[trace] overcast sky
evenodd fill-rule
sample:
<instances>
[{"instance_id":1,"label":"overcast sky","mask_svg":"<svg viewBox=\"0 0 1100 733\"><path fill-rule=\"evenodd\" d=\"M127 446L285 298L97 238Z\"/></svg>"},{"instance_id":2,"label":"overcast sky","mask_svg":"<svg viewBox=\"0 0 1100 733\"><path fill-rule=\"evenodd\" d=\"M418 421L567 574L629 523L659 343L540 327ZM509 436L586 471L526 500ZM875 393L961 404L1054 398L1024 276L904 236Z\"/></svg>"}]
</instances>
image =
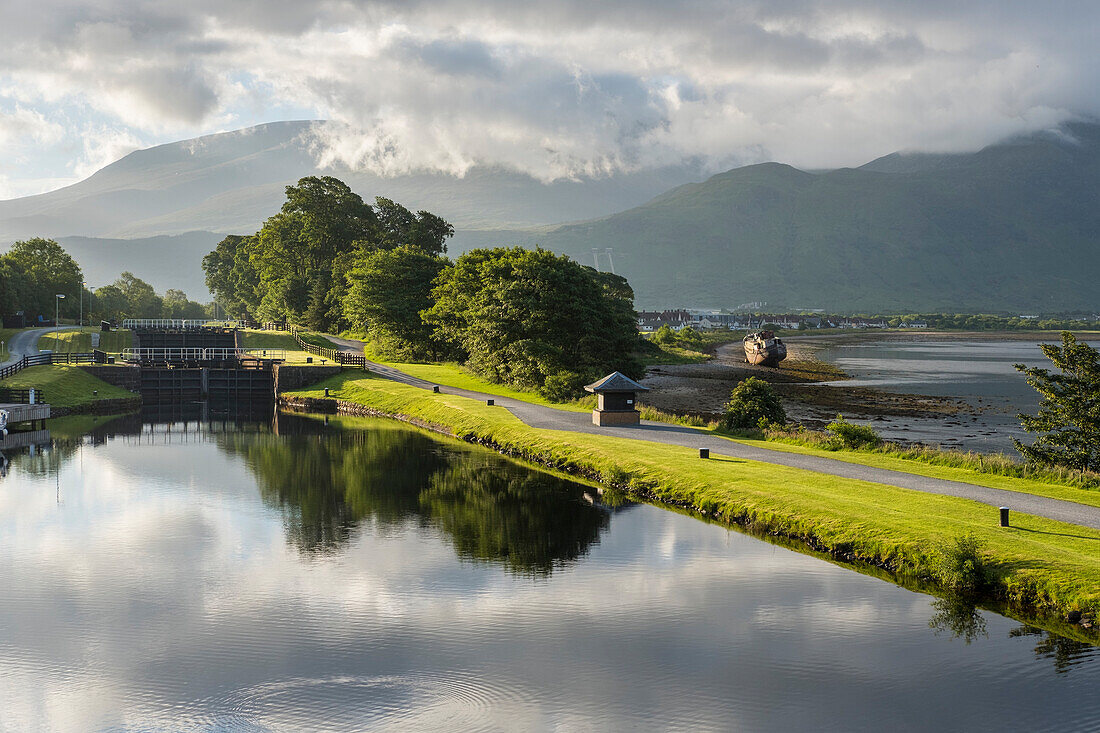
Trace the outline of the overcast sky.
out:
<instances>
[{"instance_id":1,"label":"overcast sky","mask_svg":"<svg viewBox=\"0 0 1100 733\"><path fill-rule=\"evenodd\" d=\"M328 158L391 173L425 167L460 173L477 163L504 163L543 178L591 175L699 158L715 169L766 159L807 167L857 165L894 150L966 151L1017 133L1100 113L1100 54L1095 50L1100 4L1092 1L944 0L762 0L755 2L668 0L463 0L372 2L355 0L4 0L0 4L0 198L48 190L81 178L135 148L283 119L334 119L318 151Z\"/></svg>"}]
</instances>

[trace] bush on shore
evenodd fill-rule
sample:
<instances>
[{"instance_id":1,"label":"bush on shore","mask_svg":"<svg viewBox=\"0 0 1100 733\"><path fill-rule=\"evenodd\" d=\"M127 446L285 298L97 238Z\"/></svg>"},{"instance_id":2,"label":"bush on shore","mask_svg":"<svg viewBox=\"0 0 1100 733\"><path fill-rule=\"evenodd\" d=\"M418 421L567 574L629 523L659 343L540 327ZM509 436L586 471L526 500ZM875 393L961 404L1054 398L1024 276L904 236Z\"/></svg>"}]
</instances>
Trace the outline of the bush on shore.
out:
<instances>
[{"instance_id":1,"label":"bush on shore","mask_svg":"<svg viewBox=\"0 0 1100 733\"><path fill-rule=\"evenodd\" d=\"M773 425L782 425L786 423L787 417L779 397L772 386L761 378L749 377L738 384L732 391L719 425L721 429L728 431L744 431L763 430Z\"/></svg>"}]
</instances>

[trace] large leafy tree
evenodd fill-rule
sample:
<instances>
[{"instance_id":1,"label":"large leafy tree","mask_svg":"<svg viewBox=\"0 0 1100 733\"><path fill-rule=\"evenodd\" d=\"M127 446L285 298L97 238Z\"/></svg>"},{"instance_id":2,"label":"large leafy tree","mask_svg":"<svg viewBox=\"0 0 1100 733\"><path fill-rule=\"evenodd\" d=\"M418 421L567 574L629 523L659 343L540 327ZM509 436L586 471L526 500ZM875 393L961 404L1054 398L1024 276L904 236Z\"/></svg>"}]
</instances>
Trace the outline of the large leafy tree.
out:
<instances>
[{"instance_id":1,"label":"large leafy tree","mask_svg":"<svg viewBox=\"0 0 1100 733\"><path fill-rule=\"evenodd\" d=\"M126 316L130 307L126 296L117 285L107 285L96 289L89 310L100 320L116 321Z\"/></svg>"},{"instance_id":2,"label":"large leafy tree","mask_svg":"<svg viewBox=\"0 0 1100 733\"><path fill-rule=\"evenodd\" d=\"M250 257L258 247L257 236L229 235L217 244L216 249L205 256L202 265L206 275L206 284L223 311L236 318L248 319L255 315L259 301L258 291L259 277Z\"/></svg>"},{"instance_id":3,"label":"large leafy tree","mask_svg":"<svg viewBox=\"0 0 1100 733\"><path fill-rule=\"evenodd\" d=\"M79 265L56 241L42 238L34 238L15 242L4 258L9 264L17 281L22 283L19 307L30 315L46 315L52 318L55 308L55 300L57 293L67 296L60 304L60 314L67 317L76 315L79 310L79 299L83 276Z\"/></svg>"},{"instance_id":4,"label":"large leafy tree","mask_svg":"<svg viewBox=\"0 0 1100 733\"><path fill-rule=\"evenodd\" d=\"M1062 332L1062 344L1041 344L1042 351L1059 371L1016 364L1015 368L1026 375L1028 383L1043 395L1037 415L1018 415L1026 431L1040 434L1031 446L1014 439L1015 446L1028 460L1043 464L1086 470L1100 470L1100 353L1085 343L1078 341L1071 332Z\"/></svg>"},{"instance_id":5,"label":"large leafy tree","mask_svg":"<svg viewBox=\"0 0 1100 733\"><path fill-rule=\"evenodd\" d=\"M398 247L404 247L431 255L440 255L446 252L446 240L453 235L454 229L449 223L437 216L425 211L420 211L415 214L403 206L383 197L376 197L375 205L378 221L378 235L374 246L380 249L394 249Z\"/></svg>"},{"instance_id":6,"label":"large leafy tree","mask_svg":"<svg viewBox=\"0 0 1100 733\"><path fill-rule=\"evenodd\" d=\"M319 330L339 330L352 324L344 310L348 275L374 252L404 248L435 256L445 251L445 241L454 231L446 221L426 211L413 212L388 199L378 198L373 208L341 181L331 177L306 177L286 189L287 198L280 211L267 220L256 235L226 237L203 261L208 286L226 311L237 316L276 320L288 319Z\"/></svg>"},{"instance_id":7,"label":"large leafy tree","mask_svg":"<svg viewBox=\"0 0 1100 733\"><path fill-rule=\"evenodd\" d=\"M644 370L633 355L639 342L632 310L632 292L624 279L596 271L542 249L517 249L479 249L466 253L442 273L433 294L436 303L423 315L435 328L435 337L467 362L477 372L493 380L541 390L545 395L558 398L576 393L584 382L616 369L639 379Z\"/></svg>"},{"instance_id":8,"label":"large leafy tree","mask_svg":"<svg viewBox=\"0 0 1100 733\"><path fill-rule=\"evenodd\" d=\"M431 307L434 281L447 264L445 259L411 247L401 247L391 250L380 250L366 254L348 275L348 290L344 300L344 312L352 328L365 331L373 346L385 357L400 360L413 360L435 356L438 349L432 335L432 326L424 322L420 314Z\"/></svg>"},{"instance_id":9,"label":"large leafy tree","mask_svg":"<svg viewBox=\"0 0 1100 733\"><path fill-rule=\"evenodd\" d=\"M126 316L133 318L158 318L162 317L163 301L155 292L151 285L126 270L114 283L126 300L127 305Z\"/></svg>"}]
</instances>

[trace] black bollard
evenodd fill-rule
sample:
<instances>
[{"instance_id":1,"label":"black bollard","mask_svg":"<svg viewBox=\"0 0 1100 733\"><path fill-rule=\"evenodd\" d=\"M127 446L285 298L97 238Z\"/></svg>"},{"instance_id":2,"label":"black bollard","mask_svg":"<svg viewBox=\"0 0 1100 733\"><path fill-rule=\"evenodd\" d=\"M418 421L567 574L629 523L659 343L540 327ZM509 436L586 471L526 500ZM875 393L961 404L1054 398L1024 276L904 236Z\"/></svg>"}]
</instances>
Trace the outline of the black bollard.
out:
<instances>
[{"instance_id":1,"label":"black bollard","mask_svg":"<svg viewBox=\"0 0 1100 733\"><path fill-rule=\"evenodd\" d=\"M325 397L329 397L329 388L324 388L324 395Z\"/></svg>"},{"instance_id":2,"label":"black bollard","mask_svg":"<svg viewBox=\"0 0 1100 733\"><path fill-rule=\"evenodd\" d=\"M436 386L433 386L433 393L439 393L440 391L440 389L438 385L434 385Z\"/></svg>"},{"instance_id":3,"label":"black bollard","mask_svg":"<svg viewBox=\"0 0 1100 733\"><path fill-rule=\"evenodd\" d=\"M702 459L709 459L709 448L699 448L699 457Z\"/></svg>"},{"instance_id":4,"label":"black bollard","mask_svg":"<svg viewBox=\"0 0 1100 733\"><path fill-rule=\"evenodd\" d=\"M1000 527L1009 527L1009 507L999 507L1000 519Z\"/></svg>"}]
</instances>

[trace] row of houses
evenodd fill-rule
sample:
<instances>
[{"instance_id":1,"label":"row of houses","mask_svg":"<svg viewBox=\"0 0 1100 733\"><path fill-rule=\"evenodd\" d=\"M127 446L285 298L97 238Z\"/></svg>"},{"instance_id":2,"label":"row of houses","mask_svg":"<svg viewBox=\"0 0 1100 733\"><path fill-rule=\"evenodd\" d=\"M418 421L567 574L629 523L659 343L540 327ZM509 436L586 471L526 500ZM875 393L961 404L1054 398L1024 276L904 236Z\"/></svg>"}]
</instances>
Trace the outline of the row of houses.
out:
<instances>
[{"instance_id":1,"label":"row of houses","mask_svg":"<svg viewBox=\"0 0 1100 733\"><path fill-rule=\"evenodd\" d=\"M639 330L646 332L656 330L665 325L676 331L689 326L700 329L754 330L765 326L787 330L817 329L824 328L854 329L887 328L888 324L885 318L871 318L792 314L725 313L718 311L691 309L678 309L661 311L641 311L636 314ZM899 324L902 328L927 328L925 321Z\"/></svg>"}]
</instances>

